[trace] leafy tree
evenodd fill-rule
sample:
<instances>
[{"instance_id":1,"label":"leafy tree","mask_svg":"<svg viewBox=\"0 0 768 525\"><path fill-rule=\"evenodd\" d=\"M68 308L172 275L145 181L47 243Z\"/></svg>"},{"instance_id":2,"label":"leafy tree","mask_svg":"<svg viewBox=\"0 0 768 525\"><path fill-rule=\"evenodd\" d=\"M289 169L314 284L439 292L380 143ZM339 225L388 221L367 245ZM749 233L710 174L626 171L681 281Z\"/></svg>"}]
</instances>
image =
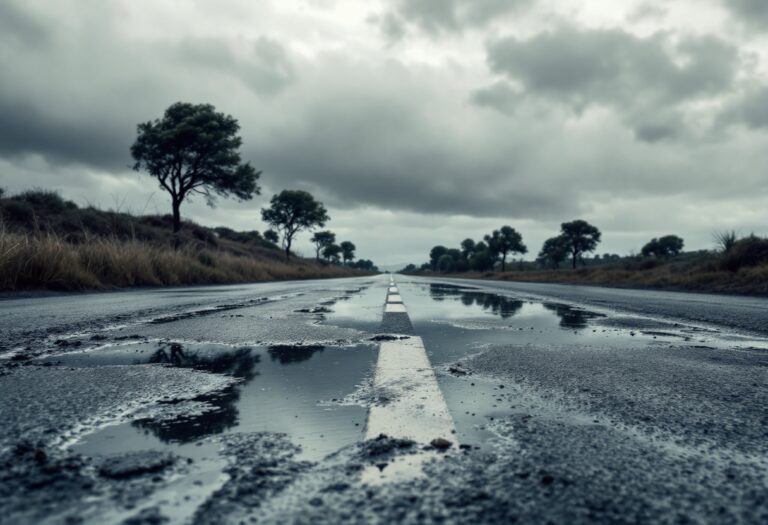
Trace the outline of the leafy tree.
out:
<instances>
[{"instance_id":1,"label":"leafy tree","mask_svg":"<svg viewBox=\"0 0 768 525\"><path fill-rule=\"evenodd\" d=\"M494 230L491 235L486 235L485 239L488 244L491 254L498 254L501 258L501 271L505 272L505 267L507 255L517 253L523 254L527 253L527 247L523 244L521 234L509 226L504 226L499 230Z\"/></svg>"},{"instance_id":2,"label":"leafy tree","mask_svg":"<svg viewBox=\"0 0 768 525\"><path fill-rule=\"evenodd\" d=\"M469 260L472 254L475 250L476 244L474 240L470 238L468 238L461 242L461 251L464 259Z\"/></svg>"},{"instance_id":3,"label":"leafy tree","mask_svg":"<svg viewBox=\"0 0 768 525\"><path fill-rule=\"evenodd\" d=\"M654 238L644 246L641 251L643 256L653 256L659 258L669 258L677 255L682 251L684 244L683 239L675 235L668 235L657 239L658 238Z\"/></svg>"},{"instance_id":4,"label":"leafy tree","mask_svg":"<svg viewBox=\"0 0 768 525\"><path fill-rule=\"evenodd\" d=\"M544 243L538 255L538 259L546 266L550 266L558 269L560 264L565 261L569 254L569 248L567 239L562 236L558 236L547 239Z\"/></svg>"},{"instance_id":5,"label":"leafy tree","mask_svg":"<svg viewBox=\"0 0 768 525\"><path fill-rule=\"evenodd\" d=\"M263 235L264 239L276 245L279 241L279 236L277 232L271 229L269 229L265 231Z\"/></svg>"},{"instance_id":6,"label":"leafy tree","mask_svg":"<svg viewBox=\"0 0 768 525\"><path fill-rule=\"evenodd\" d=\"M344 263L351 261L355 258L355 254L356 246L352 242L348 241L343 241L340 245L342 252L342 258Z\"/></svg>"},{"instance_id":7,"label":"leafy tree","mask_svg":"<svg viewBox=\"0 0 768 525\"><path fill-rule=\"evenodd\" d=\"M416 265L410 263L404 267L400 272L401 273L408 273L417 271L417 269Z\"/></svg>"},{"instance_id":8,"label":"leafy tree","mask_svg":"<svg viewBox=\"0 0 768 525\"><path fill-rule=\"evenodd\" d=\"M204 196L208 205L213 206L216 195L227 197L231 195L241 200L248 200L261 192L257 182L261 174L248 163L242 163L239 151L242 141L238 134L240 128L236 118L218 112L209 104L194 104L178 102L170 106L161 118L138 125L138 137L130 149L134 162L133 170L146 170L171 197L173 220L173 230L178 246L178 233L181 227L180 206L189 195L199 194Z\"/></svg>"},{"instance_id":9,"label":"leafy tree","mask_svg":"<svg viewBox=\"0 0 768 525\"><path fill-rule=\"evenodd\" d=\"M437 266L437 270L444 273L449 273L455 271L455 261L453 257L449 254L445 252L438 260Z\"/></svg>"},{"instance_id":10,"label":"leafy tree","mask_svg":"<svg viewBox=\"0 0 768 525\"><path fill-rule=\"evenodd\" d=\"M572 258L572 269L576 268L577 262L583 253L591 252L595 250L601 238L601 232L595 227L583 220L576 220L574 221L561 224L561 235L565 240L567 244L569 252Z\"/></svg>"},{"instance_id":11,"label":"leafy tree","mask_svg":"<svg viewBox=\"0 0 768 525\"><path fill-rule=\"evenodd\" d=\"M495 262L495 256L489 249L485 242L480 241L476 244L474 252L470 258L469 265L470 269L477 271L487 271L492 270Z\"/></svg>"},{"instance_id":12,"label":"leafy tree","mask_svg":"<svg viewBox=\"0 0 768 525\"><path fill-rule=\"evenodd\" d=\"M430 259L430 266L433 271L438 271L438 262L441 256L445 255L448 250L445 246L439 245L432 248L429 255Z\"/></svg>"},{"instance_id":13,"label":"leafy tree","mask_svg":"<svg viewBox=\"0 0 768 525\"><path fill-rule=\"evenodd\" d=\"M379 270L371 260L364 259L360 259L350 265L353 267L365 271L369 271L374 272Z\"/></svg>"},{"instance_id":14,"label":"leafy tree","mask_svg":"<svg viewBox=\"0 0 768 525\"><path fill-rule=\"evenodd\" d=\"M322 253L323 257L333 262L338 263L340 259L340 254L342 253L342 249L339 245L331 244L324 247Z\"/></svg>"},{"instance_id":15,"label":"leafy tree","mask_svg":"<svg viewBox=\"0 0 768 525\"><path fill-rule=\"evenodd\" d=\"M319 260L321 252L324 247L335 243L336 238L335 233L325 230L327 231L323 231L315 232L311 240L315 245L316 249L316 259Z\"/></svg>"},{"instance_id":16,"label":"leafy tree","mask_svg":"<svg viewBox=\"0 0 768 525\"><path fill-rule=\"evenodd\" d=\"M329 217L325 208L320 202L316 201L312 195L307 192L299 190L283 190L280 194L274 195L270 202L270 208L262 209L262 219L282 233L286 259L290 260L290 249L295 236L299 231L324 226Z\"/></svg>"}]
</instances>

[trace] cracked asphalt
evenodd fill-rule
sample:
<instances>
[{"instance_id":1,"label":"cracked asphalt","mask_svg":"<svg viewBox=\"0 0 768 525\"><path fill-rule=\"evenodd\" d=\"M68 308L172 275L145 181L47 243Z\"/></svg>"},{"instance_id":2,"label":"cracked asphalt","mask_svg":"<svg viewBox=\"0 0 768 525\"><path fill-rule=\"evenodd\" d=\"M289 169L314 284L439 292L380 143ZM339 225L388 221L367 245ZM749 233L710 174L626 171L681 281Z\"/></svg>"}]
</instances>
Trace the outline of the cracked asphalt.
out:
<instances>
[{"instance_id":1,"label":"cracked asphalt","mask_svg":"<svg viewBox=\"0 0 768 525\"><path fill-rule=\"evenodd\" d=\"M0 523L103 524L212 523L768 523L768 303L767 299L568 286L396 277L408 315L382 316L389 277L2 298L0 306ZM456 429L457 446L437 453L419 473L373 485L360 480L365 469L391 470L399 459L422 453L423 445L386 436L364 441L368 408L403 392L377 392L372 381L380 340L421 336Z\"/></svg>"}]
</instances>

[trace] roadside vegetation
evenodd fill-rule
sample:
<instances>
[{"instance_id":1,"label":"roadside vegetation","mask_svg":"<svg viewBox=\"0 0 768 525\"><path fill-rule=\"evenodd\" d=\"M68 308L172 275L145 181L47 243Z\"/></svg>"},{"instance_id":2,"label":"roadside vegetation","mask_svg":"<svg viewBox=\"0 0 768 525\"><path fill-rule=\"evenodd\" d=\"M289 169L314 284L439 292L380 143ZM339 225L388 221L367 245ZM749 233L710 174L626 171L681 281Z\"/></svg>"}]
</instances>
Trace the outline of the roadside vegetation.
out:
<instances>
[{"instance_id":1,"label":"roadside vegetation","mask_svg":"<svg viewBox=\"0 0 768 525\"><path fill-rule=\"evenodd\" d=\"M333 233L331 243L321 242L323 258L305 259L292 253L292 246L297 234L325 226L330 219L324 206L306 191L285 190L272 197L269 208L262 209L262 219L272 227L262 234L255 230L239 232L227 227L207 228L182 219L182 204L197 196L213 207L218 197L248 201L261 193L260 172L241 159L238 121L231 116L216 111L212 105L177 102L170 106L160 118L137 125L137 139L130 148L134 170L147 173L170 198L170 215L137 216L88 207L82 208L52 191L31 190L7 197L0 187L0 291L39 289L72 290L113 287L229 283L273 280L348 276L378 271L371 260L356 260L354 244L346 240L337 247Z\"/></svg>"},{"instance_id":2,"label":"roadside vegetation","mask_svg":"<svg viewBox=\"0 0 768 525\"><path fill-rule=\"evenodd\" d=\"M651 239L634 254L623 256L608 253L591 255L596 251L601 240L599 229L582 220L562 223L560 234L545 240L535 261L514 260L507 263L505 252L521 256L528 252L520 235L507 225L480 240L466 239L456 248L435 245L429 253L429 261L418 267L412 263L403 269L402 273L451 275L466 278L595 285L762 295L768 294L768 239L752 235L740 238L735 231L723 231L714 233L715 249L690 252L684 252L684 240L674 234ZM513 242L498 242L500 238L513 239Z\"/></svg>"},{"instance_id":3,"label":"roadside vegetation","mask_svg":"<svg viewBox=\"0 0 768 525\"><path fill-rule=\"evenodd\" d=\"M138 216L88 207L82 208L55 193L35 190L0 198L0 291L14 291L38 289L77 290L120 287L198 284L217 284L285 279L302 279L359 275L360 271L350 267L295 257L287 263L282 249L256 231L239 232L225 227L208 228L185 220L178 236L173 233L173 217L169 215L152 215Z\"/></svg>"}]
</instances>

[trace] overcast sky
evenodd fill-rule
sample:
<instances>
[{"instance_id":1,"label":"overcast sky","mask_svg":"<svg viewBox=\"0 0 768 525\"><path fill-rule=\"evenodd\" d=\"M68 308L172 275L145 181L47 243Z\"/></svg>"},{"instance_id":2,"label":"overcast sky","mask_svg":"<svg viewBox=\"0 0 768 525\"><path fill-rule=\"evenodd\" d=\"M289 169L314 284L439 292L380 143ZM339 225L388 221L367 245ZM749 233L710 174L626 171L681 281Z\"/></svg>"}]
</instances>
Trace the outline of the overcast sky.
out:
<instances>
[{"instance_id":1,"label":"overcast sky","mask_svg":"<svg viewBox=\"0 0 768 525\"><path fill-rule=\"evenodd\" d=\"M289 187L309 190L328 206L332 219L328 227L358 245L358 255L381 264L423 262L434 244L457 245L465 237L477 238L506 223L519 230L534 257L544 239L557 233L561 221L584 218L604 231L599 253L637 251L651 237L672 233L685 237L687 249L710 248L712 231L729 228L768 235L768 2L761 0L209 0L0 0L0 185L13 191L35 186L56 189L76 202L141 213L169 213L169 200L149 176L131 171L129 150L138 123L156 118L174 101L208 102L241 121L244 159L263 171L263 194L248 203L222 199L213 210L200 199L183 207L182 214L205 225L264 230L259 211L273 193ZM310 254L305 233L298 249Z\"/></svg>"}]
</instances>

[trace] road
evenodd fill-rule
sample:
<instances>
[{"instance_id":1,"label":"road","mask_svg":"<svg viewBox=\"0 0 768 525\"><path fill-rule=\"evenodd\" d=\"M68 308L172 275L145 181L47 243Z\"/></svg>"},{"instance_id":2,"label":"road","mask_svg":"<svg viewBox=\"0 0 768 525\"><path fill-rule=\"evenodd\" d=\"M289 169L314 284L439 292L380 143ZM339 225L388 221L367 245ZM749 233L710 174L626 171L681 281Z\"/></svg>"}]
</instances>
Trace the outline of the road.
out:
<instances>
[{"instance_id":1,"label":"road","mask_svg":"<svg viewBox=\"0 0 768 525\"><path fill-rule=\"evenodd\" d=\"M768 523L768 299L552 285L379 276L367 278L4 298L0 308L0 523L527 523Z\"/></svg>"}]
</instances>

